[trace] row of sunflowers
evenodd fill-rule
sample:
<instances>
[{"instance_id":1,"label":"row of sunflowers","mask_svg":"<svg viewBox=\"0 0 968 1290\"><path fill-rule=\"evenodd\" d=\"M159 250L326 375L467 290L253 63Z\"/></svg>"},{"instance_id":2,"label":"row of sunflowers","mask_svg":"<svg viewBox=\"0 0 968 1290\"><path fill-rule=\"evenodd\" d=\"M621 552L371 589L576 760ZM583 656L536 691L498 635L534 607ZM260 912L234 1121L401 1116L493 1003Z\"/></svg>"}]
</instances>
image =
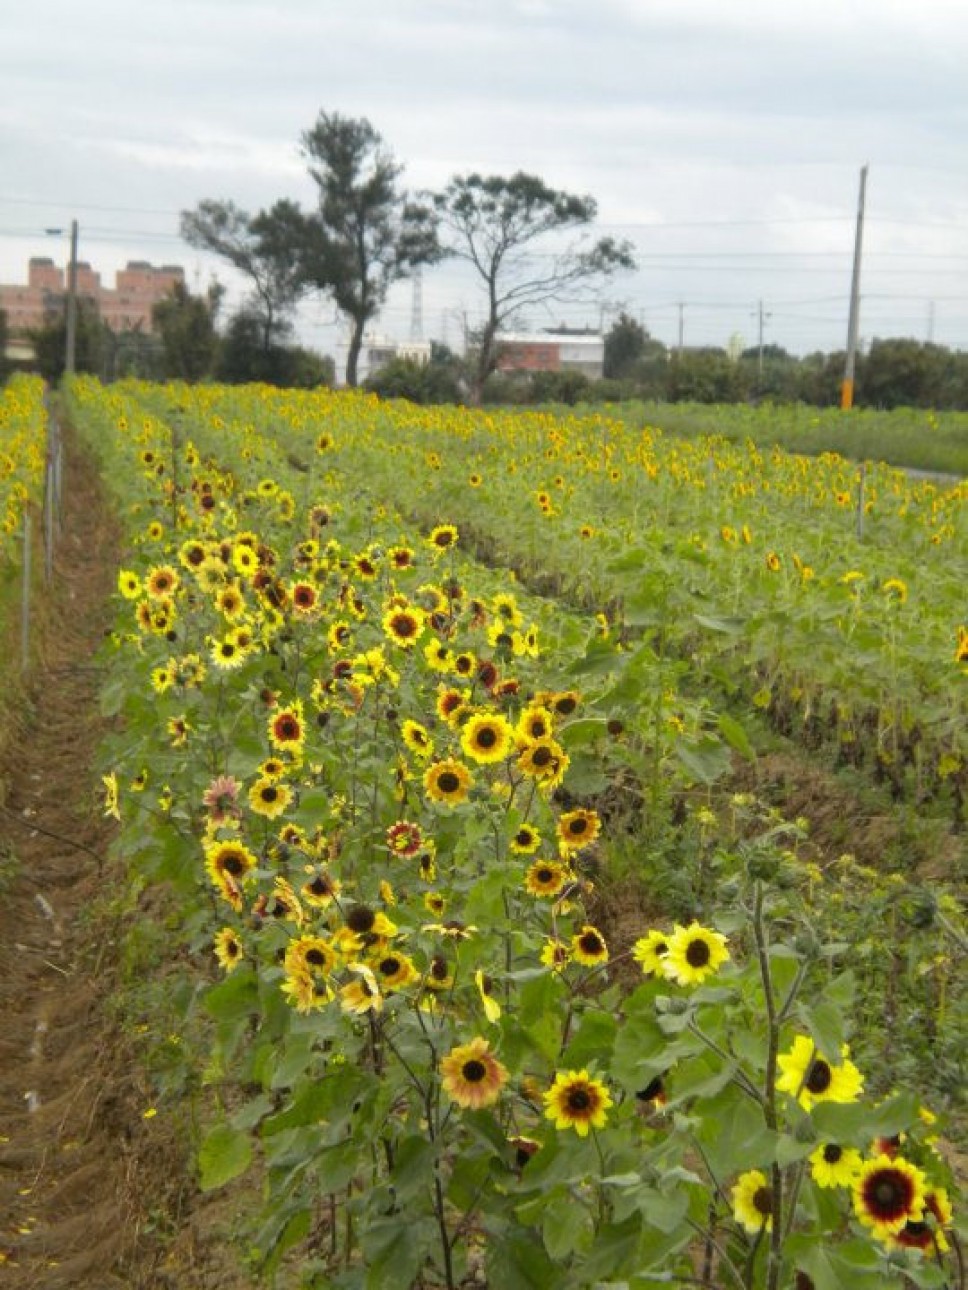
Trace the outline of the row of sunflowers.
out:
<instances>
[{"instance_id":1,"label":"row of sunflowers","mask_svg":"<svg viewBox=\"0 0 968 1290\"><path fill-rule=\"evenodd\" d=\"M23 533L23 515L26 507L38 504L43 484L46 447L47 417L44 395L45 387L41 378L25 375L16 375L0 388L0 566L12 558L15 539Z\"/></svg>"},{"instance_id":2,"label":"row of sunflowers","mask_svg":"<svg viewBox=\"0 0 968 1290\"><path fill-rule=\"evenodd\" d=\"M960 1245L941 1142L945 1108L926 1106L920 1088L899 1088L873 1037L851 1031L864 991L850 953L814 916L814 876L797 862L797 830L748 795L735 795L728 825L710 809L706 788L744 732L697 693L680 662L615 630L615 622L530 592L505 568L469 559L453 508L413 519L438 489L451 439L429 463L420 427L357 398L122 384L106 390L82 378L66 392L74 422L99 456L129 533L102 703L119 724L105 751L105 809L119 821L117 847L138 887L164 883L177 901L196 983L185 995L185 1024L206 1017L205 1079L223 1090L199 1148L200 1185L219 1188L258 1165L264 1209L246 1244L261 1271L294 1270L304 1286L389 1287L659 1285L925 1287L950 1284ZM623 920L605 897L616 821L626 848L648 850L628 824L674 796L680 853L702 852L711 872L689 862L675 917L657 889L651 910ZM639 692L651 695L648 727L634 720ZM513 437L499 460L522 459Z\"/></svg>"}]
</instances>

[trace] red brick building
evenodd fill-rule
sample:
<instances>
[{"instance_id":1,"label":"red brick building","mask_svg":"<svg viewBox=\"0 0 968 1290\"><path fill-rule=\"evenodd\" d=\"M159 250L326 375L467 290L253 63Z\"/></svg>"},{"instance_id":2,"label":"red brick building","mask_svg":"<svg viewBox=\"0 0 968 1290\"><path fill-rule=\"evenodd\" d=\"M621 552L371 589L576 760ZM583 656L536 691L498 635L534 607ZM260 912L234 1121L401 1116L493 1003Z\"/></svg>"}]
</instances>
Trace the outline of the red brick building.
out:
<instances>
[{"instance_id":1,"label":"red brick building","mask_svg":"<svg viewBox=\"0 0 968 1290\"><path fill-rule=\"evenodd\" d=\"M177 284L185 284L184 270L180 266L168 265L156 267L145 261L130 261L124 269L116 272L114 289L101 286L101 276L88 263L79 261L77 265L77 298L89 301L97 308L103 321L115 332L152 330L152 305L171 294ZM6 313L9 332L13 335L41 326L53 316L63 312L68 272L46 257L36 257L29 260L27 284L0 285L0 306Z\"/></svg>"}]
</instances>

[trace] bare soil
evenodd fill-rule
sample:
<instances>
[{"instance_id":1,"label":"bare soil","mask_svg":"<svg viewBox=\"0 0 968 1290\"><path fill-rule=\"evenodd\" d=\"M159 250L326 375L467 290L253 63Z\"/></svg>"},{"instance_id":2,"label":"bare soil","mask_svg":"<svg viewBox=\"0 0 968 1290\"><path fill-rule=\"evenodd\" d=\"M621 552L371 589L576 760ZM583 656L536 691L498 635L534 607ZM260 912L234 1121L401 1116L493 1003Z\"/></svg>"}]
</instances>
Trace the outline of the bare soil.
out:
<instances>
[{"instance_id":1,"label":"bare soil","mask_svg":"<svg viewBox=\"0 0 968 1290\"><path fill-rule=\"evenodd\" d=\"M96 473L67 437L64 512L51 585L35 597L34 662L22 685L17 679L19 650L6 649L8 688L0 763L0 1282L7 1290L103 1290L149 1286L160 1249L149 1229L147 1198L152 1192L152 1124L143 1118L149 1095L112 1003L118 972L119 927L110 902L120 885L106 856L111 830L101 813L94 757L104 727L97 708L98 671L93 658L109 621L108 598L116 571L117 535L101 496ZM161 1150L171 1166L172 1143Z\"/></svg>"}]
</instances>

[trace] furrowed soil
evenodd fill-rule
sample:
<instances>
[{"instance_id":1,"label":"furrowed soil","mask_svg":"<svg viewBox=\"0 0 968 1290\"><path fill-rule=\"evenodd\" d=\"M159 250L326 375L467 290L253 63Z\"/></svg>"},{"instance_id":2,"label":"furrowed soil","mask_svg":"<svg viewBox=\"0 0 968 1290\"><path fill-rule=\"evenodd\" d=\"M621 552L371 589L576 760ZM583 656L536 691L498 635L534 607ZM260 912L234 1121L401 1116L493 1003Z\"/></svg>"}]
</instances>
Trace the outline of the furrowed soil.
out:
<instances>
[{"instance_id":1,"label":"furrowed soil","mask_svg":"<svg viewBox=\"0 0 968 1290\"><path fill-rule=\"evenodd\" d=\"M194 1190L184 1147L162 1118L144 1117L152 1102L140 1058L127 1037L117 1008L123 880L106 857L113 824L103 818L94 754L105 727L96 702L100 676L93 657L110 622L109 598L116 576L119 539L95 471L67 434L64 508L52 583L35 597L33 662L25 680L19 684L19 622L7 643L4 667L11 681L4 699L0 756L0 1285L6 1290L152 1290L242 1286L225 1272L230 1259L208 1250L214 1226L200 1244L185 1205Z\"/></svg>"}]
</instances>

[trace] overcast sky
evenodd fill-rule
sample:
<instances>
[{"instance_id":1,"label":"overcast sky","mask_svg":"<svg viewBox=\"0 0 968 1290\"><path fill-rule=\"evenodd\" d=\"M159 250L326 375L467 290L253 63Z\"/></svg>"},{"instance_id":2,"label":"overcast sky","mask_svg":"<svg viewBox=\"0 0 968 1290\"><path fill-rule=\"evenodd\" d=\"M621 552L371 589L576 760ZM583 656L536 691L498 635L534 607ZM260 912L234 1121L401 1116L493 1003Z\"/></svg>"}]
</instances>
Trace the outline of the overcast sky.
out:
<instances>
[{"instance_id":1,"label":"overcast sky","mask_svg":"<svg viewBox=\"0 0 968 1290\"><path fill-rule=\"evenodd\" d=\"M112 286L114 271L131 258L184 264L190 287L205 288L213 271L231 284L230 303L241 299L241 285L217 261L201 256L178 239L178 214L206 198L230 199L253 213L285 196L310 206L314 192L298 144L321 110L368 117L404 167L410 189L442 187L453 174L530 171L554 186L597 198L600 230L633 240L641 268L608 283L597 304L533 318L534 326L595 324L624 307L668 344L705 344L724 344L736 333L757 344L762 304L763 338L798 353L844 348L860 169L868 164L860 337L906 335L968 349L968 2L962 0L394 0L4 0L7 15L0 44L0 282L25 281L28 256L45 253L64 263L70 220L80 222L80 252ZM426 270L422 290L422 333L458 347L464 319L473 326L483 305L476 283L451 269ZM333 308L320 298L301 311L300 334L305 343L334 352ZM407 284L395 290L378 330L399 340L411 336L414 292Z\"/></svg>"}]
</instances>

